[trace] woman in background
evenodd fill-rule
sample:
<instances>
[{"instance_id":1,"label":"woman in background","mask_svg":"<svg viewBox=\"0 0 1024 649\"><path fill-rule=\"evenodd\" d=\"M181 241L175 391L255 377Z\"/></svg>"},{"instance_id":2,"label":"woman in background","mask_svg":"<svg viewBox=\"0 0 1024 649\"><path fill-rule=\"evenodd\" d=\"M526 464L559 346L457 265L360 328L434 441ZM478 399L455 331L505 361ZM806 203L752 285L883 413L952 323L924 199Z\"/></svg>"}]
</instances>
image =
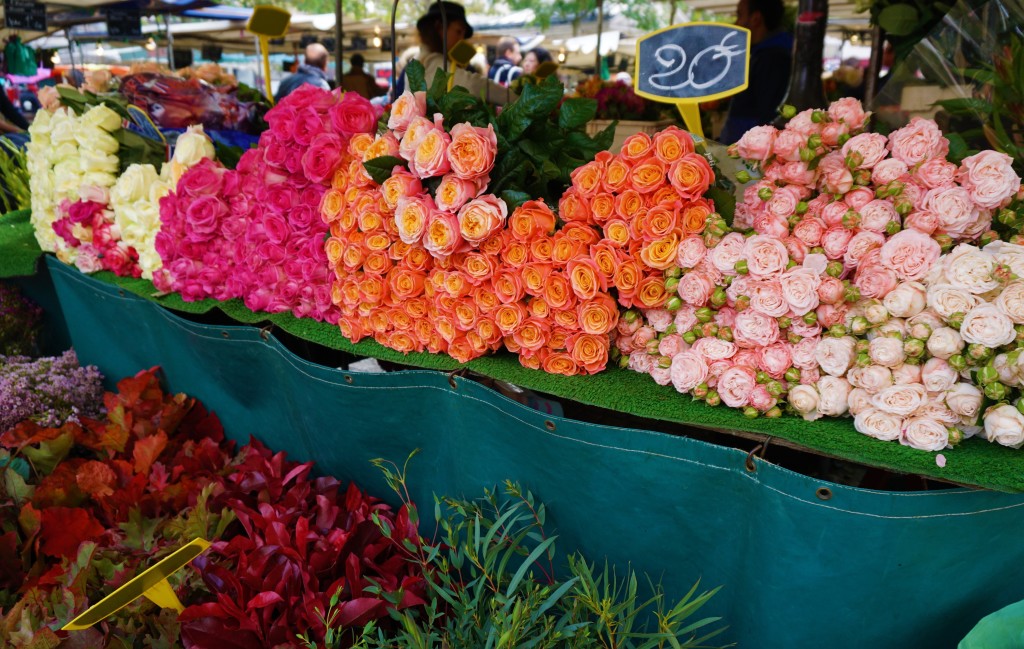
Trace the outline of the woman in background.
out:
<instances>
[{"instance_id":1,"label":"woman in background","mask_svg":"<svg viewBox=\"0 0 1024 649\"><path fill-rule=\"evenodd\" d=\"M524 53L522 61L522 67L525 75L535 75L537 70L541 64L548 62L552 62L553 58L549 51L540 47L536 47Z\"/></svg>"}]
</instances>

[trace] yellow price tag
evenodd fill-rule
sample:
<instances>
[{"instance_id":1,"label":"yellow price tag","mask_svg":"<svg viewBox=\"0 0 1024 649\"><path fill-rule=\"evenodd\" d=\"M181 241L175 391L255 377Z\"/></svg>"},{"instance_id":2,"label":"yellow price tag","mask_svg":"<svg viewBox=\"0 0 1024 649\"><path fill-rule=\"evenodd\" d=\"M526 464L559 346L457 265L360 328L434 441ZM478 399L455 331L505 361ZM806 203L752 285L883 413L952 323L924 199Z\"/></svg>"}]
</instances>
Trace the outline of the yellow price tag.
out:
<instances>
[{"instance_id":1,"label":"yellow price tag","mask_svg":"<svg viewBox=\"0 0 1024 649\"><path fill-rule=\"evenodd\" d=\"M140 597L145 597L160 607L173 609L180 613L184 608L166 579L186 565L209 547L210 543L203 539L197 538L180 548L152 566L94 605L63 627L62 631L73 631L87 629L109 617Z\"/></svg>"},{"instance_id":2,"label":"yellow price tag","mask_svg":"<svg viewBox=\"0 0 1024 649\"><path fill-rule=\"evenodd\" d=\"M745 28L719 23L695 22L671 26L648 34L637 41L634 86L636 94L654 100L672 102L676 105L690 131L703 137L698 104L733 95L747 88L749 80L750 32Z\"/></svg>"}]
</instances>

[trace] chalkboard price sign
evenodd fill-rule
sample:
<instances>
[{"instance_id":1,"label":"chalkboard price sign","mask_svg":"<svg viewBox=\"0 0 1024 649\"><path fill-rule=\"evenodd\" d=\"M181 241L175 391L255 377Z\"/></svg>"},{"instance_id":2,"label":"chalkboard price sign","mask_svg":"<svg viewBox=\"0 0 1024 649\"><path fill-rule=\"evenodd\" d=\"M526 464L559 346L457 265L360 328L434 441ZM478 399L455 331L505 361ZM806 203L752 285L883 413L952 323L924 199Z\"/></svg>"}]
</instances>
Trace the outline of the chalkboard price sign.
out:
<instances>
[{"instance_id":1,"label":"chalkboard price sign","mask_svg":"<svg viewBox=\"0 0 1024 649\"><path fill-rule=\"evenodd\" d=\"M4 0L4 19L5 27L11 29L45 32L47 30L46 9L44 5L30 0Z\"/></svg>"},{"instance_id":2,"label":"chalkboard price sign","mask_svg":"<svg viewBox=\"0 0 1024 649\"><path fill-rule=\"evenodd\" d=\"M707 101L734 94L746 88L748 83L748 67L750 43L750 32L744 28L716 23L690 23L670 27L650 34L637 41L636 80L636 93L653 99L670 100Z\"/></svg>"},{"instance_id":3,"label":"chalkboard price sign","mask_svg":"<svg viewBox=\"0 0 1024 649\"><path fill-rule=\"evenodd\" d=\"M137 39L142 37L141 12L138 6L133 4L109 6L105 11L107 20L108 36L112 39Z\"/></svg>"}]
</instances>

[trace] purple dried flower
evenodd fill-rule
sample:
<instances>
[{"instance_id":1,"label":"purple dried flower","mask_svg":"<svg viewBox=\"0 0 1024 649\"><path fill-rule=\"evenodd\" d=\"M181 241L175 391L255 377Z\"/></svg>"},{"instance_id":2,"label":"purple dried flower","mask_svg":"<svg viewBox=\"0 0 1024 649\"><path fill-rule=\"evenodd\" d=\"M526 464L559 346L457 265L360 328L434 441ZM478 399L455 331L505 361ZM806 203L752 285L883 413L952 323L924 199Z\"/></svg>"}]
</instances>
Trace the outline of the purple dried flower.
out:
<instances>
[{"instance_id":1,"label":"purple dried flower","mask_svg":"<svg viewBox=\"0 0 1024 649\"><path fill-rule=\"evenodd\" d=\"M103 411L103 395L102 376L95 366L81 367L73 349L58 357L47 357L34 360L23 356L0 356L0 433L5 431L25 420L31 420L42 426L55 427L84 416L96 419Z\"/></svg>"}]
</instances>

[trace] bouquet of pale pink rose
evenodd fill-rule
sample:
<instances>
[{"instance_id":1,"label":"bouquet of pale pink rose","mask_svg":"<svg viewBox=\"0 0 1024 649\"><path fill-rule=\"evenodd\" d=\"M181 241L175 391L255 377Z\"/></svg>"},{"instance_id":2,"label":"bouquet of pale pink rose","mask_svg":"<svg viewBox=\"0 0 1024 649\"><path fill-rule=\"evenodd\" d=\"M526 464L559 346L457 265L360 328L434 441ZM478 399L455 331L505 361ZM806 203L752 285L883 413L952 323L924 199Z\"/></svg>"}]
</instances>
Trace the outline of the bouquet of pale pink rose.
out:
<instances>
[{"instance_id":1,"label":"bouquet of pale pink rose","mask_svg":"<svg viewBox=\"0 0 1024 649\"><path fill-rule=\"evenodd\" d=\"M956 165L946 159L949 144L933 121L918 119L887 136L864 132L868 116L856 100L842 98L826 111L791 112L786 128L754 127L730 150L750 167L739 178L749 184L737 209L732 231L711 242L698 238L682 241L676 261L682 276L666 280L681 299L670 308L628 312L619 325L620 365L651 374L656 381L710 403L742 409L747 416L779 417L787 409L808 419L851 414L859 432L925 450L939 450L983 430L987 439L1014 446L1024 445L1024 416L1008 405L1024 374L1017 375L1016 322L1007 312L1024 292L1008 261L992 261L1019 248L997 240L991 219L1020 192L1020 182L1005 155L987 150ZM986 396L998 404L980 422ZM983 251L961 242L989 244Z\"/></svg>"}]
</instances>

